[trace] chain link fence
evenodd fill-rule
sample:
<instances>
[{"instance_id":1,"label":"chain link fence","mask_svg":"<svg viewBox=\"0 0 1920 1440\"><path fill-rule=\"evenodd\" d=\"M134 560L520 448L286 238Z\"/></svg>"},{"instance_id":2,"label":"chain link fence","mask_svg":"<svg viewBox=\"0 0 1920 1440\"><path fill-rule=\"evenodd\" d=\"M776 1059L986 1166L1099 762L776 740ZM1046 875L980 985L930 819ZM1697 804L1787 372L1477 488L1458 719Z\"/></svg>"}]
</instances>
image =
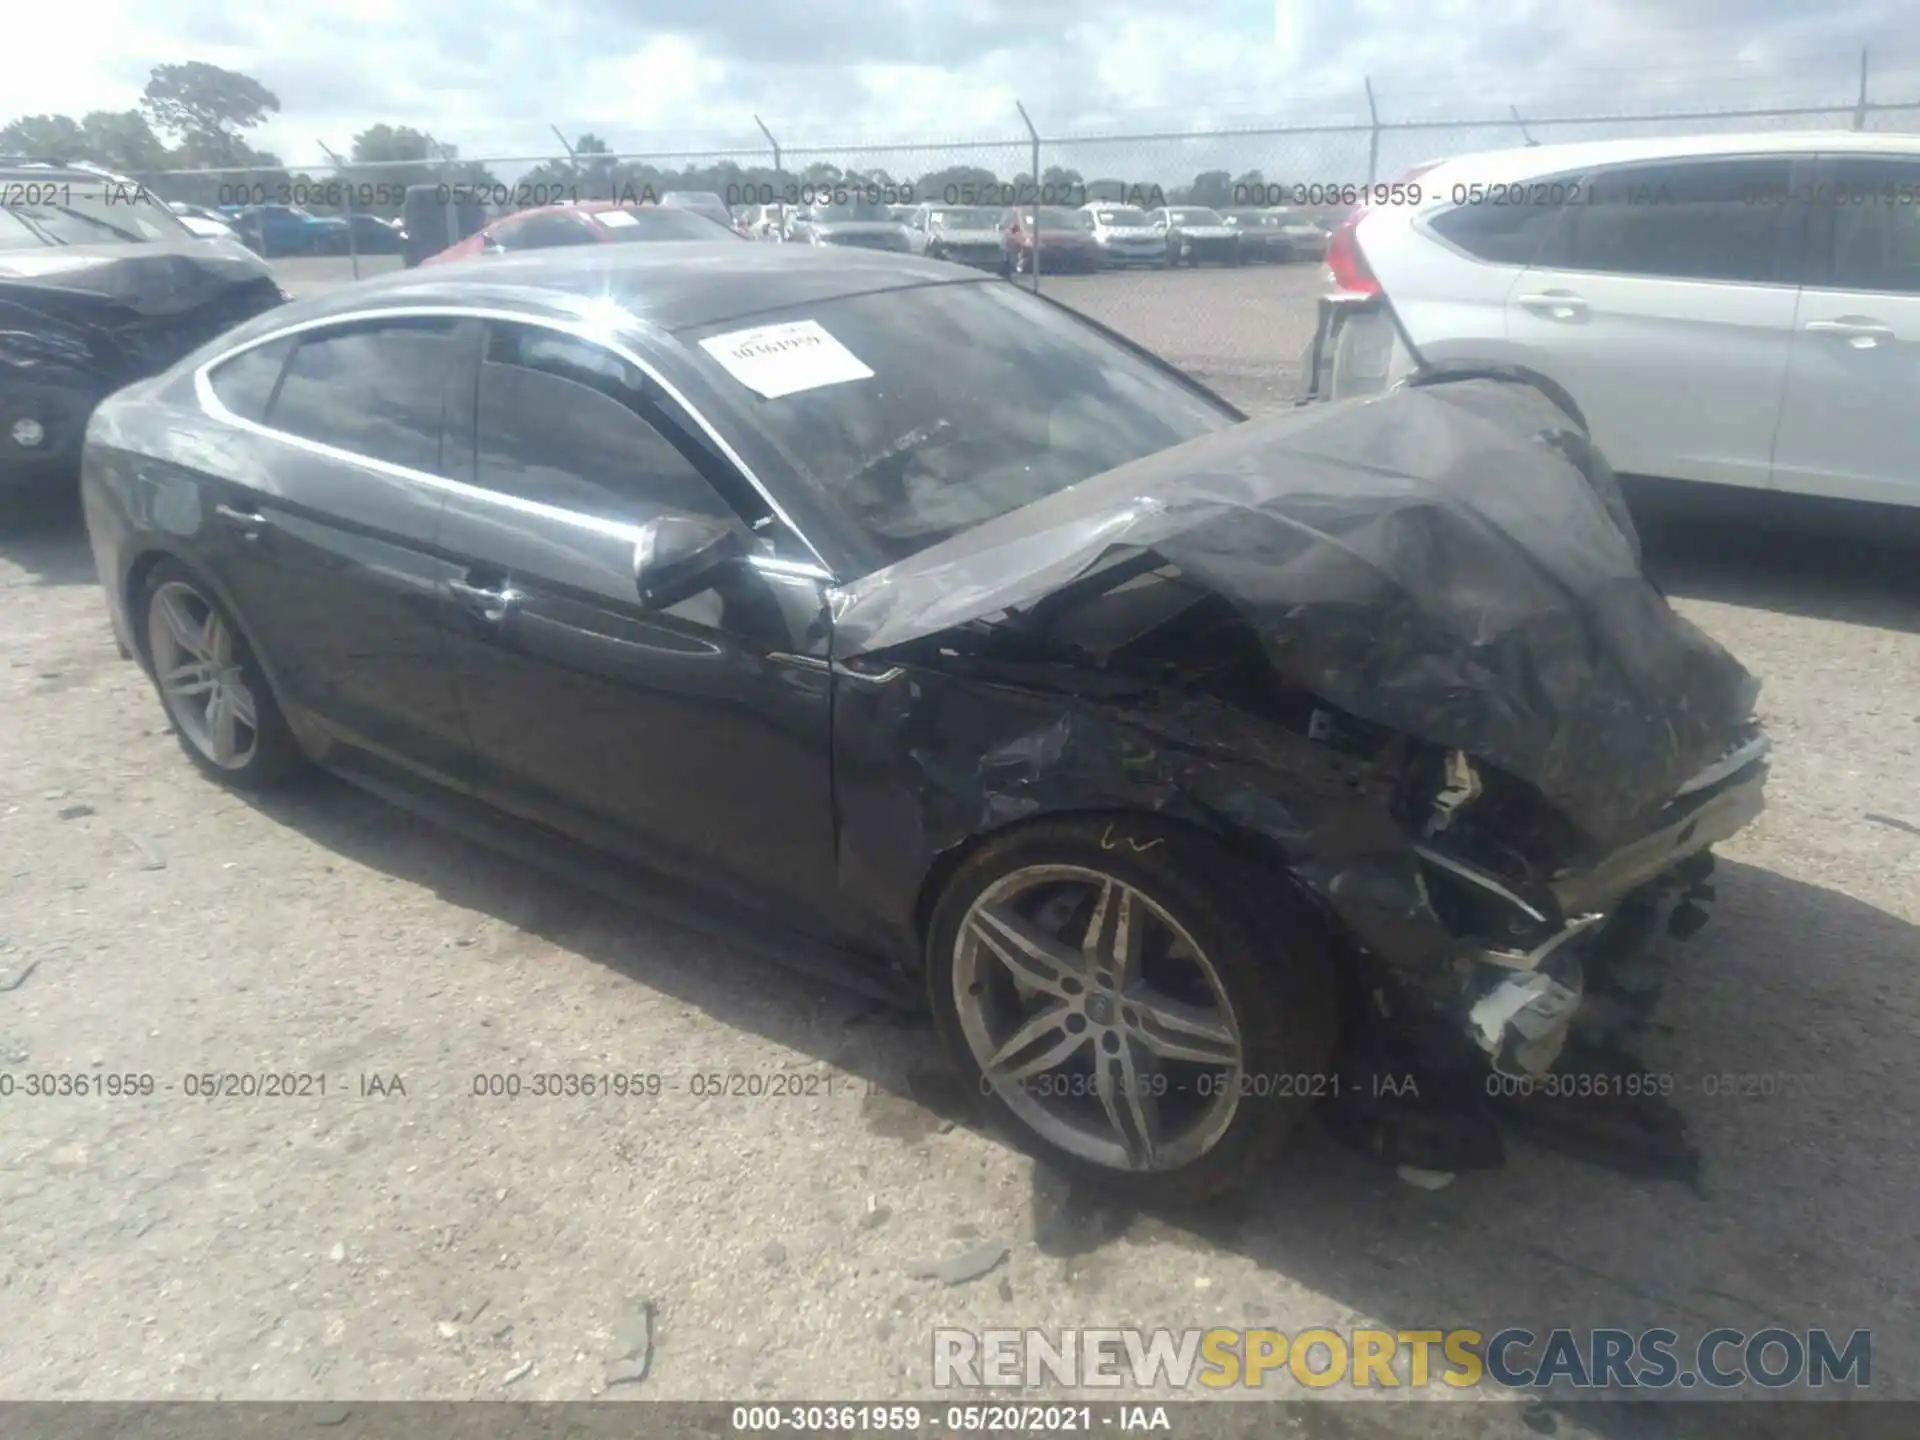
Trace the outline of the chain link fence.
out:
<instances>
[{"instance_id":1,"label":"chain link fence","mask_svg":"<svg viewBox=\"0 0 1920 1440\"><path fill-rule=\"evenodd\" d=\"M964 258L1014 271L1016 279L1152 347L1253 411L1271 409L1292 397L1320 286L1319 252L1354 190L1445 156L1537 143L1779 129L1920 130L1920 101L1874 102L1860 89L1824 105L1606 115L1396 119L1384 116L1369 84L1360 118L1324 124L1123 134L1044 136L1020 107L1002 136L922 144L784 143L776 127L756 120L761 141L705 149L582 153L561 142L552 152L469 158L436 144L427 159L367 162L333 156L315 166L155 172L137 177L163 198L238 215L244 238L309 288L400 267L409 229L415 254L434 252L516 209L603 197L645 203L679 190L720 196L744 234L765 243L808 238L795 212L825 200L860 222L905 224L885 245L927 250L930 224L960 220L1002 228L1010 211L1035 235L998 240ZM1106 240L1148 217L1173 221L1174 243L1128 255ZM1214 212L1243 242L1220 250L1206 243L1209 225L1175 220L1185 210ZM1103 211L1102 235L1088 234L1088 205ZM1102 247L1098 267L1085 264L1088 240Z\"/></svg>"}]
</instances>

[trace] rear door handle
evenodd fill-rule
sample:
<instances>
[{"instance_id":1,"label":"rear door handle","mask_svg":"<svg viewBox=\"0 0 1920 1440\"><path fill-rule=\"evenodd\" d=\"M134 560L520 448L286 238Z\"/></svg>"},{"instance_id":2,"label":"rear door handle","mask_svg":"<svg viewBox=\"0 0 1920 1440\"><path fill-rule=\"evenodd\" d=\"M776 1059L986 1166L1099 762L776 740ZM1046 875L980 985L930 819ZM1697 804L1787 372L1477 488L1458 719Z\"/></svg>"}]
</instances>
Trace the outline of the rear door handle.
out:
<instances>
[{"instance_id":1,"label":"rear door handle","mask_svg":"<svg viewBox=\"0 0 1920 1440\"><path fill-rule=\"evenodd\" d=\"M1541 293L1523 294L1515 297L1516 304L1555 319L1571 319L1587 314L1588 304L1583 298L1570 292L1550 291Z\"/></svg>"},{"instance_id":2,"label":"rear door handle","mask_svg":"<svg viewBox=\"0 0 1920 1440\"><path fill-rule=\"evenodd\" d=\"M1883 342L1891 342L1895 337L1893 328L1869 317L1832 319L1807 322L1803 328L1808 333L1832 336L1844 340L1852 349L1875 349Z\"/></svg>"},{"instance_id":3,"label":"rear door handle","mask_svg":"<svg viewBox=\"0 0 1920 1440\"><path fill-rule=\"evenodd\" d=\"M493 588L475 585L464 581L448 581L448 589L470 609L489 622L498 623L504 620L525 597L524 593L516 590L503 581Z\"/></svg>"}]
</instances>

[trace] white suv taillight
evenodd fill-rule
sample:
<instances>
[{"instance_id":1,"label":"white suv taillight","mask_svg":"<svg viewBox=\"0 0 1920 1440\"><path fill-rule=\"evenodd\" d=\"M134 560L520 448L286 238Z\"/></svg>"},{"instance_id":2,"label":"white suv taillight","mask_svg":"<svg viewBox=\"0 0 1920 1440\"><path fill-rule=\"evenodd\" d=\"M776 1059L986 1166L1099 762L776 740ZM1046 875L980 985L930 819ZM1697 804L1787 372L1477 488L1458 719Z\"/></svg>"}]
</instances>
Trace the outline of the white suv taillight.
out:
<instances>
[{"instance_id":1,"label":"white suv taillight","mask_svg":"<svg viewBox=\"0 0 1920 1440\"><path fill-rule=\"evenodd\" d=\"M1325 254L1325 262L1336 290L1351 294L1378 295L1381 288L1357 242L1356 228L1368 210L1367 203L1363 202L1354 206L1329 238ZM1420 176L1435 168L1442 162L1434 161L1411 168L1385 184L1366 187L1373 192L1408 186Z\"/></svg>"}]
</instances>

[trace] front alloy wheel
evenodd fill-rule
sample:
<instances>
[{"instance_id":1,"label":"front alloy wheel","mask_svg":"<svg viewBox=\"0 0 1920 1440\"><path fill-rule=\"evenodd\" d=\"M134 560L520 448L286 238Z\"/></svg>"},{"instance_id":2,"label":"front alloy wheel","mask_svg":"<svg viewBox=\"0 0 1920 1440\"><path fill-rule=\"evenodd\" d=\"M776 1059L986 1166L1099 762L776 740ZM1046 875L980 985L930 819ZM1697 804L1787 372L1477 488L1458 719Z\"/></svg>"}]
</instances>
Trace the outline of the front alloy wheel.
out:
<instances>
[{"instance_id":1,"label":"front alloy wheel","mask_svg":"<svg viewBox=\"0 0 1920 1440\"><path fill-rule=\"evenodd\" d=\"M1180 925L1145 893L1111 875L1074 866L1044 865L1021 868L995 882L974 901L961 925L953 969L955 1004L963 1032L984 1079L1031 1129L1066 1151L1115 1170L1176 1168L1205 1152L1233 1120L1244 1057L1234 1013L1209 959Z\"/></svg>"},{"instance_id":2,"label":"front alloy wheel","mask_svg":"<svg viewBox=\"0 0 1920 1440\"><path fill-rule=\"evenodd\" d=\"M1146 1203L1191 1201L1236 1183L1272 1153L1325 1085L1337 1032L1328 956L1316 914L1286 893L1285 877L1258 870L1208 836L1139 816L1045 821L991 839L958 868L937 904L928 938L929 997L944 1041L986 1105L1044 1157L1085 1179Z\"/></svg>"}]
</instances>

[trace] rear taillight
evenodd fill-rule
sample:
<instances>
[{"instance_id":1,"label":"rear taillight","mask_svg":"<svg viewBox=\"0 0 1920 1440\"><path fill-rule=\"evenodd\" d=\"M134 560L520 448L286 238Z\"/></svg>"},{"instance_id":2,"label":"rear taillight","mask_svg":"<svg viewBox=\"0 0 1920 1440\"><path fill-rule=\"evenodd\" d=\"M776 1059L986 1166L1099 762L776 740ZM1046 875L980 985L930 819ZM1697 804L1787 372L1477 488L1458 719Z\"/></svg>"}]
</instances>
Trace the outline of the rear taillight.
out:
<instances>
[{"instance_id":1,"label":"rear taillight","mask_svg":"<svg viewBox=\"0 0 1920 1440\"><path fill-rule=\"evenodd\" d=\"M1378 295L1381 288L1357 243L1356 229L1369 210L1365 201L1353 207L1329 237L1325 253L1325 261L1337 289L1351 294ZM1392 191L1394 187L1405 187L1443 162L1433 161L1413 167L1382 186L1369 186L1370 191Z\"/></svg>"},{"instance_id":2,"label":"rear taillight","mask_svg":"<svg viewBox=\"0 0 1920 1440\"><path fill-rule=\"evenodd\" d=\"M1379 282L1372 273L1358 245L1354 231L1364 211L1357 208L1335 230L1329 238L1325 252L1325 261L1336 288L1343 292L1373 296L1380 292Z\"/></svg>"}]
</instances>

